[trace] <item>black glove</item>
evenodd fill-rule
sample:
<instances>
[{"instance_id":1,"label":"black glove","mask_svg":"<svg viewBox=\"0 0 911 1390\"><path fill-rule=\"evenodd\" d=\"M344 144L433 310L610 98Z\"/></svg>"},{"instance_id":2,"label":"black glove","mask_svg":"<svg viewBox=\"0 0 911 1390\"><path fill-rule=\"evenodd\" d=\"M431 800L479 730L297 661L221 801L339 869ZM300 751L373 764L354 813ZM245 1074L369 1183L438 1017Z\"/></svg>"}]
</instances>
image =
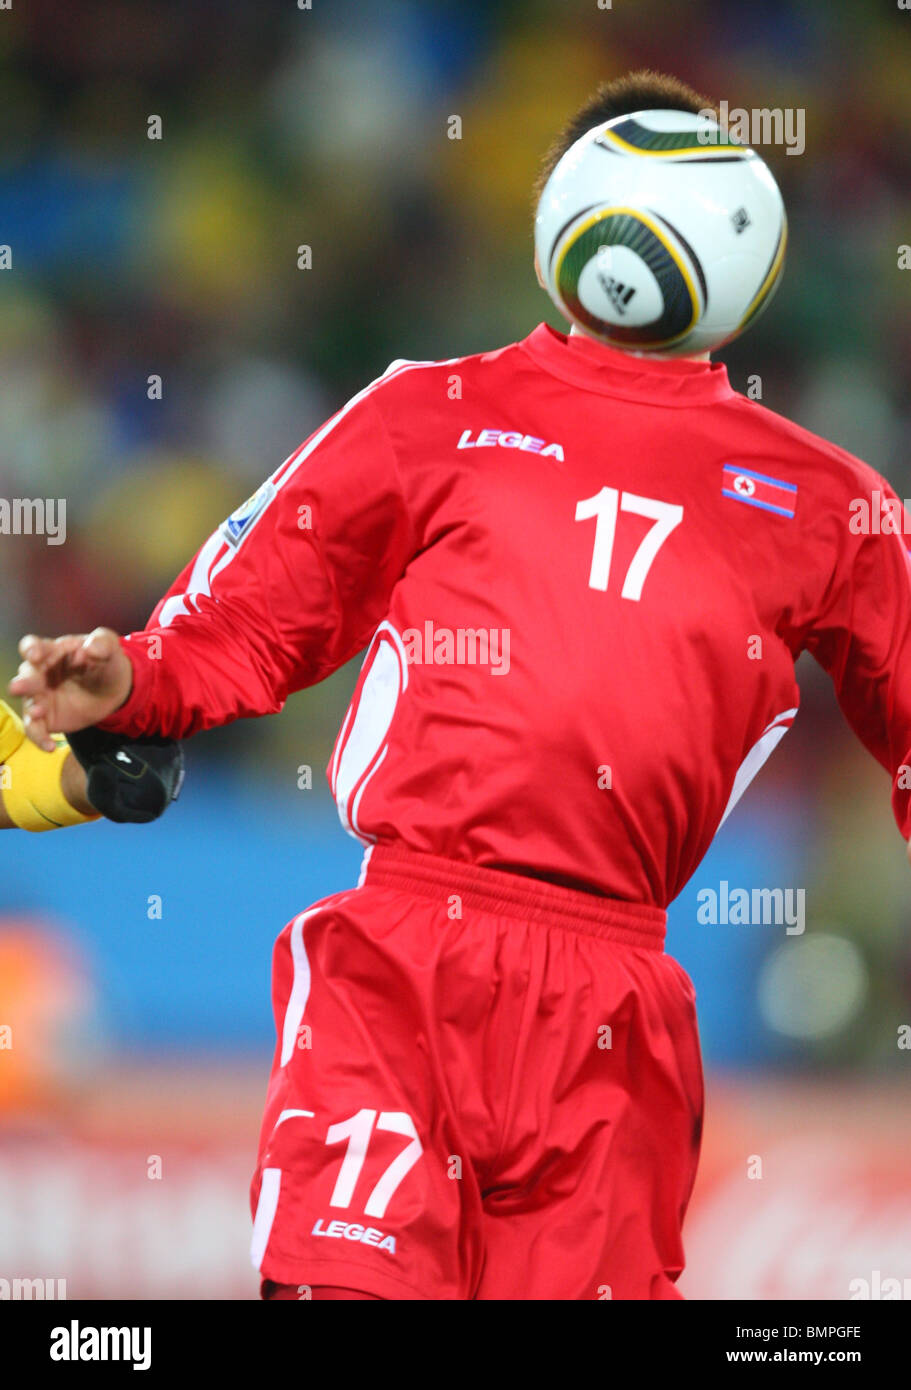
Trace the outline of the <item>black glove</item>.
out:
<instances>
[{"instance_id":1,"label":"black glove","mask_svg":"<svg viewBox=\"0 0 911 1390\"><path fill-rule=\"evenodd\" d=\"M87 797L97 811L110 820L120 823L147 823L159 818L179 794L184 779L184 761L181 743L154 735L134 740L93 727L66 736L73 753L87 774Z\"/></svg>"}]
</instances>

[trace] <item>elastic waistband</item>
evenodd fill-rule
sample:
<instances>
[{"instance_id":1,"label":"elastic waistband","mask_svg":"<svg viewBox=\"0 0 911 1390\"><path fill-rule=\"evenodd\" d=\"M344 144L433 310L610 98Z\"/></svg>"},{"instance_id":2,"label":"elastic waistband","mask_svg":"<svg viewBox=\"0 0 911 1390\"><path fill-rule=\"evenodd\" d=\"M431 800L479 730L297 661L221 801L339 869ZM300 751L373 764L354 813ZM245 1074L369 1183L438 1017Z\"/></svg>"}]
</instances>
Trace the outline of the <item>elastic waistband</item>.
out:
<instances>
[{"instance_id":1,"label":"elastic waistband","mask_svg":"<svg viewBox=\"0 0 911 1390\"><path fill-rule=\"evenodd\" d=\"M365 851L360 885L390 887L439 900L448 908L451 895L458 895L464 907L499 916L510 916L529 922L576 931L637 948L663 950L666 927L666 912L658 907L624 902L570 889L516 873L482 867L414 851L400 845L377 844Z\"/></svg>"}]
</instances>

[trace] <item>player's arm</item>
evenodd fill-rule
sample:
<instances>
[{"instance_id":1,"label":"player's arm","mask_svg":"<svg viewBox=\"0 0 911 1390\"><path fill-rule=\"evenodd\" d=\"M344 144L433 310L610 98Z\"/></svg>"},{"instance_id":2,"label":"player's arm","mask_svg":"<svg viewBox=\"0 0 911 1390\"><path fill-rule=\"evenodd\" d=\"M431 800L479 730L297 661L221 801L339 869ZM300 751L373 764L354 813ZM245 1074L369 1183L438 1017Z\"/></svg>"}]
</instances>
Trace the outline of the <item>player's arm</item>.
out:
<instances>
[{"instance_id":1,"label":"player's arm","mask_svg":"<svg viewBox=\"0 0 911 1390\"><path fill-rule=\"evenodd\" d=\"M821 610L815 617L805 645L831 677L840 706L856 735L892 776L892 803L895 819L906 841L911 841L911 558L907 546L911 538L911 521L889 484L865 467L857 495L866 497L870 516L879 513L870 503L872 491L878 488L889 501L890 515L896 521L896 530L887 520L877 533L852 534L845 514L841 556L830 579Z\"/></svg>"},{"instance_id":2,"label":"player's arm","mask_svg":"<svg viewBox=\"0 0 911 1390\"><path fill-rule=\"evenodd\" d=\"M53 751L43 751L28 740L21 720L5 702L0 699L0 829L46 830L75 825L99 818L99 814L88 798L86 773L63 739L55 741Z\"/></svg>"},{"instance_id":3,"label":"player's arm","mask_svg":"<svg viewBox=\"0 0 911 1390\"><path fill-rule=\"evenodd\" d=\"M60 790L66 802L81 818L77 823L100 818L86 796L86 773L71 752L67 751L63 759L60 774ZM3 769L4 765L0 765L0 830L22 828L10 817L2 791ZM47 758L53 755L44 754Z\"/></svg>"},{"instance_id":4,"label":"player's arm","mask_svg":"<svg viewBox=\"0 0 911 1390\"><path fill-rule=\"evenodd\" d=\"M184 769L181 745L159 738L131 740L93 728L52 739L49 751L28 740L21 719L0 699L0 829L20 828L35 831L63 828L103 817L117 822L144 823L157 819L179 794Z\"/></svg>"},{"instance_id":5,"label":"player's arm","mask_svg":"<svg viewBox=\"0 0 911 1390\"><path fill-rule=\"evenodd\" d=\"M155 609L146 630L119 640L110 630L51 640L29 637L19 646L24 662L9 691L25 698L29 736L41 743L54 729L77 730L91 724L132 737L154 734L176 739L238 718L278 712L290 693L327 677L362 648L386 613L392 589L419 545L386 426L371 396L383 382L356 397L291 456L249 501L211 536Z\"/></svg>"}]
</instances>

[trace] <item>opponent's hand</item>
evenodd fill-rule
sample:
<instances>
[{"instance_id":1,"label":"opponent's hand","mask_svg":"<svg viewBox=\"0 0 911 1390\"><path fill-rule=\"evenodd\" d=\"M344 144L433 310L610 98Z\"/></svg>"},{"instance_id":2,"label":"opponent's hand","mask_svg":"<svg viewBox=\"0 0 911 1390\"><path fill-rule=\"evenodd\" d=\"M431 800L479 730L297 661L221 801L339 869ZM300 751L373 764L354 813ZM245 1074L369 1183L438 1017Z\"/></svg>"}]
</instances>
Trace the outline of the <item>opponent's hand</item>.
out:
<instances>
[{"instance_id":1,"label":"opponent's hand","mask_svg":"<svg viewBox=\"0 0 911 1390\"><path fill-rule=\"evenodd\" d=\"M23 659L16 677L10 682L9 693L23 698L23 720L28 737L39 747L50 753L55 748L51 732L74 732L99 723L126 702L132 689L132 665L120 645L118 636L112 629L98 628L89 634L67 635L51 640L27 634L19 643L19 652Z\"/></svg>"}]
</instances>

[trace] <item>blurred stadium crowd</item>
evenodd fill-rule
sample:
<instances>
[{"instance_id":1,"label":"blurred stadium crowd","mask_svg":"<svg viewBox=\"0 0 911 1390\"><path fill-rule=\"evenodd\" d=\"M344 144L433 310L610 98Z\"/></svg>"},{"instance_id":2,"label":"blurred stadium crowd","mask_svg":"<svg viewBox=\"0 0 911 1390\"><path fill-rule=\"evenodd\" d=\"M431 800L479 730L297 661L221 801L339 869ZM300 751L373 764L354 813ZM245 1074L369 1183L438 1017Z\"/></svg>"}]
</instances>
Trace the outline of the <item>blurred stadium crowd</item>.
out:
<instances>
[{"instance_id":1,"label":"blurred stadium crowd","mask_svg":"<svg viewBox=\"0 0 911 1390\"><path fill-rule=\"evenodd\" d=\"M908 402L911 397L911 273L897 269L898 247L911 239L911 18L855 0L766 0L758 7L639 0L604 10L592 1L349 0L315 5L94 0L73 7L33 0L0 16L0 77L5 95L0 172L1 241L12 246L12 269L0 275L0 495L67 499L67 544L50 548L41 536L0 540L0 659L11 674L21 632L142 627L155 601L204 538L311 430L394 358L446 357L501 345L554 315L532 276L530 188L539 158L557 127L598 80L641 64L674 71L728 106L805 108L806 153L765 149L789 205L792 241L783 285L766 317L723 355L738 389L759 376L762 402L858 453L911 495ZM738 858L757 883L806 886L810 927L854 942L855 956L830 969L852 977L837 1021L784 1040L758 1016L753 972L770 947L695 945L692 903L677 911L674 947L698 977L700 958L725 954L734 982L718 986L718 1027L704 1023L710 1061L777 1055L799 1061L896 1063L895 1024L909 1011L909 876L890 816L888 781L844 730L823 678L803 664L804 707L793 732L725 833L714 883ZM286 781L304 758L319 781L354 676L349 671L291 701L286 715L196 740L190 773L204 782L229 764L258 780ZM312 248L312 269L298 269L299 246ZM147 138L152 115L161 116L161 139ZM461 139L449 139L451 115L461 117Z\"/></svg>"}]
</instances>

